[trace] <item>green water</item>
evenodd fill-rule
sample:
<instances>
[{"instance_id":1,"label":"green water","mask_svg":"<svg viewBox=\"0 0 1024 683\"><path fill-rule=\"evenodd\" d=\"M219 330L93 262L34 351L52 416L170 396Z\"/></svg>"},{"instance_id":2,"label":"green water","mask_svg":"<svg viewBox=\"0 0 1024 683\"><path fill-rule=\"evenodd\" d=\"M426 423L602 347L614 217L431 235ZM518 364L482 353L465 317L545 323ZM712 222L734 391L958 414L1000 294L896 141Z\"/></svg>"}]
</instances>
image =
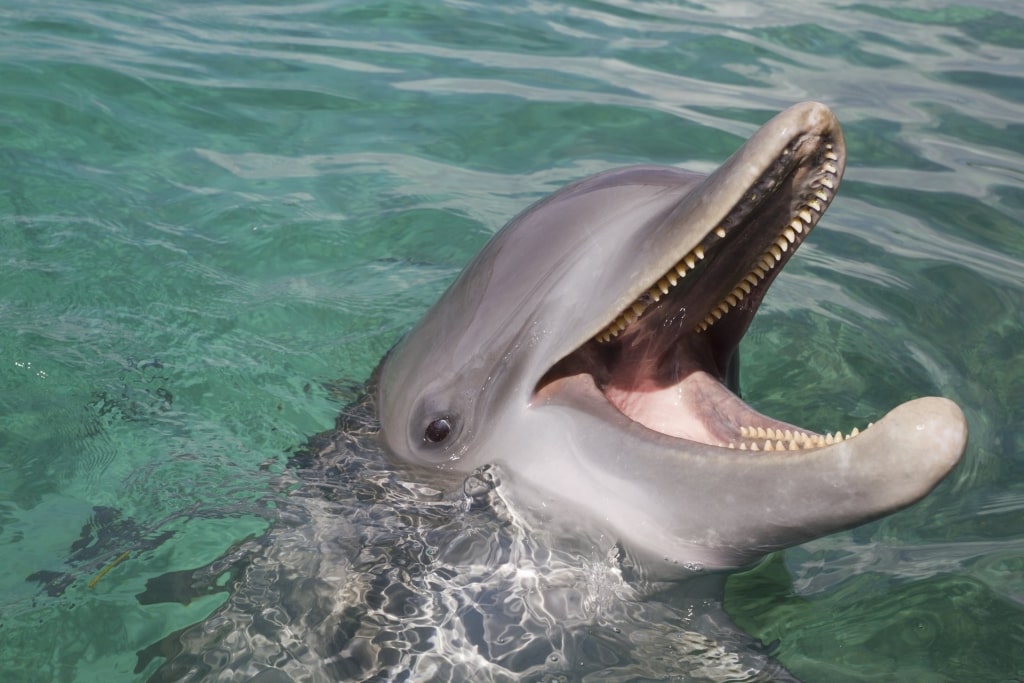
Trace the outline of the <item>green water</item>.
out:
<instances>
[{"instance_id":1,"label":"green water","mask_svg":"<svg viewBox=\"0 0 1024 683\"><path fill-rule=\"evenodd\" d=\"M967 413L972 437L963 465L925 501L888 519L791 550L730 581L727 605L735 618L807 681L1011 681L1024 677L1024 251L1024 10L1014 0L963 3L871 2L838 6L799 2L334 2L298 4L214 2L7 2L0 4L0 680L23 681L135 681L136 652L212 612L223 595L180 605L142 605L135 597L152 577L213 561L235 542L265 529L270 477L307 435L328 428L345 396L337 380L360 381L496 229L530 202L588 173L628 163L657 162L710 170L771 114L805 98L827 102L843 122L849 153L846 181L825 220L775 285L743 348L745 394L760 410L813 428L849 431L915 395L940 394L956 400ZM68 574L74 581L56 598L25 577L40 571ZM117 539L73 556L72 545L89 524ZM103 568L131 553L90 587ZM112 522L95 509L117 509Z\"/></svg>"}]
</instances>

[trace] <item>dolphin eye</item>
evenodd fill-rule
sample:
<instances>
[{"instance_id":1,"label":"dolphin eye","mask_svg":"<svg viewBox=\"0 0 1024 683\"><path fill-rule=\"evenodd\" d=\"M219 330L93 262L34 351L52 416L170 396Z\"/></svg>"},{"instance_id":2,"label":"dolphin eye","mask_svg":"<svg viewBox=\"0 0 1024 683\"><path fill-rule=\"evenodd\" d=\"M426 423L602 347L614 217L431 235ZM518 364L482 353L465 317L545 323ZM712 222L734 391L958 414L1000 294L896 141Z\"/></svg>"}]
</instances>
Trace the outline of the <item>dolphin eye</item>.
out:
<instances>
[{"instance_id":1,"label":"dolphin eye","mask_svg":"<svg viewBox=\"0 0 1024 683\"><path fill-rule=\"evenodd\" d=\"M429 442L434 443L439 443L445 440L450 434L452 430L452 426L450 418L446 417L441 417L434 420L427 425L424 434L424 439Z\"/></svg>"}]
</instances>

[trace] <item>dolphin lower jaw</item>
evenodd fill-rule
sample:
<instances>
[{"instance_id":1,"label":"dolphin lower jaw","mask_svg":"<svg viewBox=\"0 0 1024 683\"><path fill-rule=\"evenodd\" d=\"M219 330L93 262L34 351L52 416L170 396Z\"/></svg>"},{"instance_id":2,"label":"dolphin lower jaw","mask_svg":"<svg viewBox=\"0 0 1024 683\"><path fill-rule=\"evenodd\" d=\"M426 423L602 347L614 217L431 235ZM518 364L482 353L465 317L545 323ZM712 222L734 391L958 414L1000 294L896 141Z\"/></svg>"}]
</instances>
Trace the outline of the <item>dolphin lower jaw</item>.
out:
<instances>
[{"instance_id":1,"label":"dolphin lower jaw","mask_svg":"<svg viewBox=\"0 0 1024 683\"><path fill-rule=\"evenodd\" d=\"M551 433L571 422L574 428L558 445L561 469L549 462L529 462L531 457L551 451L533 443L523 451L520 475L531 479L531 489L546 490L545 507L565 500L594 519L604 520L609 537L616 538L633 561L631 572L650 581L674 580L709 571L726 570L749 565L765 554L872 521L915 503L934 489L958 462L966 444L967 428L963 414L953 401L935 397L915 399L894 408L858 437L804 450L744 451L667 435L632 420L611 404L589 375L579 374L558 379L542 389L538 412L542 425L536 432ZM580 525L578 513L565 515Z\"/></svg>"}]
</instances>

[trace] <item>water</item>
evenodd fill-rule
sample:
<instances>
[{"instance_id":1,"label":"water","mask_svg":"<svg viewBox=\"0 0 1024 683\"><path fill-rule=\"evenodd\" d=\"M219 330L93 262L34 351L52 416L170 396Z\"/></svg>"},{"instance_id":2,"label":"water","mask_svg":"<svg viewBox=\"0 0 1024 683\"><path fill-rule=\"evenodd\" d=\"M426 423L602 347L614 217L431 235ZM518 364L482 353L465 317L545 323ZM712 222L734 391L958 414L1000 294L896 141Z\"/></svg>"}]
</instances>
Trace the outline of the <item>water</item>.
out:
<instances>
[{"instance_id":1,"label":"water","mask_svg":"<svg viewBox=\"0 0 1024 683\"><path fill-rule=\"evenodd\" d=\"M266 530L271 478L305 436L327 428L347 395L344 381L360 381L494 231L528 203L587 173L627 163L657 162L710 170L771 114L799 100L828 102L844 125L850 160L842 190L827 217L776 284L743 348L745 394L763 411L821 430L864 425L898 402L923 394L947 395L965 408L972 434L964 464L923 503L885 520L787 551L730 580L726 603L734 617L806 681L1008 681L1024 677L1024 229L1024 11L1011 0L964 3L872 2L835 6L799 2L610 2L133 3L8 1L0 9L0 679L24 681L136 680L136 652L213 611L223 593L180 604L140 605L147 579L211 562L239 540ZM25 578L42 570L73 581L55 598ZM92 525L91 543L72 551L84 527Z\"/></svg>"}]
</instances>

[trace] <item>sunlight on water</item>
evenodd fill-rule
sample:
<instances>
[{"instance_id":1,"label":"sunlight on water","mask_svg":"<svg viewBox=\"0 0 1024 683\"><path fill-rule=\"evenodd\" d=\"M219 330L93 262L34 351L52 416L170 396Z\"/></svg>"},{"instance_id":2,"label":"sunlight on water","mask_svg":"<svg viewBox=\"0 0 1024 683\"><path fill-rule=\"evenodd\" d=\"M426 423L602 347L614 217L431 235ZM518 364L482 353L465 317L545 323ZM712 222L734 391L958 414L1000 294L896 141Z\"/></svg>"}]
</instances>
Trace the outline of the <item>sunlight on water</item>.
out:
<instances>
[{"instance_id":1,"label":"sunlight on water","mask_svg":"<svg viewBox=\"0 0 1024 683\"><path fill-rule=\"evenodd\" d=\"M201 622L225 601L251 547L272 527L285 541L265 552L278 559L290 548L310 562L309 526L271 527L287 504L284 464L308 436L328 429L382 356L502 224L533 201L589 173L632 163L663 163L708 172L772 114L799 100L816 99L834 108L844 128L850 158L842 190L822 224L773 288L743 347L744 396L763 411L822 430L861 427L901 401L931 393L956 399L967 415L972 435L964 463L928 499L895 516L787 551L730 580L726 605L733 617L806 681L1003 681L1024 678L1024 431L1024 230L1024 11L1009 0L965 3L867 2L828 8L801 2L474 2L206 3L16 2L0 7L0 544L0 679L24 681L132 681L154 674L169 653L151 649L173 632ZM636 598L602 573L604 557L589 557L589 586L609 599L606 613L645 626L627 646L614 618L596 631L569 673L629 667L715 649L690 639L678 610ZM472 651L506 652L518 671L540 674L560 652L514 619L499 639L467 634ZM151 582L217 562L206 574L205 592ZM236 596L270 610L284 607L250 583ZM353 601L367 598L365 588L347 584ZM337 537L363 543L359 528ZM337 638L353 627L342 614Z\"/></svg>"}]
</instances>

